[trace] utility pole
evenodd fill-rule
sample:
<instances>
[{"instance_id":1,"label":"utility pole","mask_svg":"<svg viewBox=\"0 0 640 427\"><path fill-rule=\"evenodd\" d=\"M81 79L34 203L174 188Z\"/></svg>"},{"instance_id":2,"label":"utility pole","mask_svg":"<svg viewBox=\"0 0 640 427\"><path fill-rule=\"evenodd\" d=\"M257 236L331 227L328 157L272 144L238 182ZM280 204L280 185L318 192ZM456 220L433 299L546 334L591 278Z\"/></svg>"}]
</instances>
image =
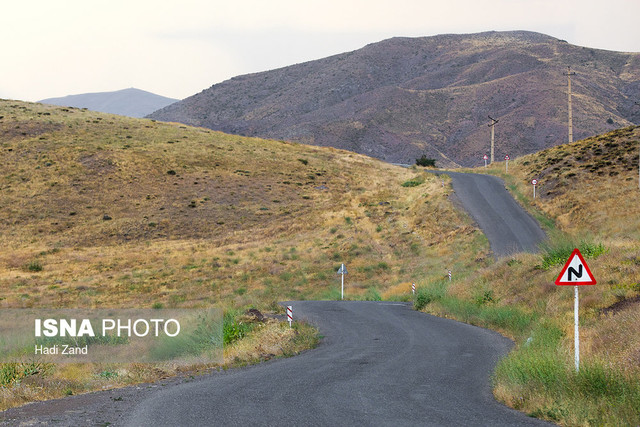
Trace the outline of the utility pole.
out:
<instances>
[{"instance_id":1,"label":"utility pole","mask_svg":"<svg viewBox=\"0 0 640 427\"><path fill-rule=\"evenodd\" d=\"M640 153L639 155L639 190L640 188ZM639 106L640 106L640 103L636 102L634 102L634 105Z\"/></svg>"},{"instance_id":2,"label":"utility pole","mask_svg":"<svg viewBox=\"0 0 640 427\"><path fill-rule=\"evenodd\" d=\"M566 68L568 69L567 73L563 73L568 77L568 132L569 138L568 136L569 143L573 143L573 135L572 112L572 99L571 80L571 76L576 74L575 72L571 72L570 65Z\"/></svg>"},{"instance_id":3,"label":"utility pole","mask_svg":"<svg viewBox=\"0 0 640 427\"><path fill-rule=\"evenodd\" d=\"M490 116L487 117L491 120L491 123L488 125L491 129L491 144L490 161L491 165L494 161L494 127L498 122L498 120L494 119Z\"/></svg>"}]
</instances>

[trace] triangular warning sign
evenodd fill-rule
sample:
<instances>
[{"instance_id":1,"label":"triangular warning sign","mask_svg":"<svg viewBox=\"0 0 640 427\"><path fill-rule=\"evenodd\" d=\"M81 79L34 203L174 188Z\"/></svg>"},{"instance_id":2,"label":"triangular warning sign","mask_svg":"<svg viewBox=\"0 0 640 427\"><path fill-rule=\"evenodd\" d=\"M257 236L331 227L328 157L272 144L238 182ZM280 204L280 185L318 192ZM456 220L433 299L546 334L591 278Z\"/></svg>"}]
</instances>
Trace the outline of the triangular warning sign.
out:
<instances>
[{"instance_id":1,"label":"triangular warning sign","mask_svg":"<svg viewBox=\"0 0 640 427\"><path fill-rule=\"evenodd\" d=\"M572 253L555 282L556 285L596 285L596 280L590 270L579 250L576 248Z\"/></svg>"},{"instance_id":2,"label":"triangular warning sign","mask_svg":"<svg viewBox=\"0 0 640 427\"><path fill-rule=\"evenodd\" d=\"M339 269L338 268L337 274L347 274L347 270L344 264L343 263Z\"/></svg>"}]
</instances>

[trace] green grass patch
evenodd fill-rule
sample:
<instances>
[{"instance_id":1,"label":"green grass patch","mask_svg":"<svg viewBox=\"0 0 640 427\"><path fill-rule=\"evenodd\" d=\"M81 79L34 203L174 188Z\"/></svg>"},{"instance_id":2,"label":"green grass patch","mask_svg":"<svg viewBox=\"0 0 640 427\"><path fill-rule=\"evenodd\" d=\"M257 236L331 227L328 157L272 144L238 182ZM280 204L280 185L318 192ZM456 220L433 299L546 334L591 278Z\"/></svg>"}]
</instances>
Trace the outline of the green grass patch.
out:
<instances>
[{"instance_id":1,"label":"green grass patch","mask_svg":"<svg viewBox=\"0 0 640 427\"><path fill-rule=\"evenodd\" d=\"M365 294L364 299L367 301L381 301L382 299L381 295L375 287L370 287Z\"/></svg>"},{"instance_id":2,"label":"green grass patch","mask_svg":"<svg viewBox=\"0 0 640 427\"><path fill-rule=\"evenodd\" d=\"M238 311L230 310L225 313L223 319L223 342L225 346L243 338L252 330L254 325L250 323L242 322L239 318L240 314Z\"/></svg>"},{"instance_id":3,"label":"green grass patch","mask_svg":"<svg viewBox=\"0 0 640 427\"><path fill-rule=\"evenodd\" d=\"M621 372L596 360L582 361L579 372L575 371L572 355L564 350L560 344L563 334L561 329L556 325L547 321L538 324L530 337L514 351L499 363L494 374L494 384L512 396L512 405L517 409L528 411L529 415L573 425L638 425L640 421L640 379L625 375Z\"/></svg>"},{"instance_id":4,"label":"green grass patch","mask_svg":"<svg viewBox=\"0 0 640 427\"><path fill-rule=\"evenodd\" d=\"M446 281L439 281L430 284L424 287L419 287L416 291L414 299L414 307L416 310L420 310L424 309L427 305L435 301L439 301L443 299L446 294L446 290L448 285Z\"/></svg>"},{"instance_id":5,"label":"green grass patch","mask_svg":"<svg viewBox=\"0 0 640 427\"><path fill-rule=\"evenodd\" d=\"M49 364L34 362L29 362L27 363L6 363L0 364L0 386L7 386L15 383L27 377L36 375L45 374L52 369L53 364Z\"/></svg>"},{"instance_id":6,"label":"green grass patch","mask_svg":"<svg viewBox=\"0 0 640 427\"><path fill-rule=\"evenodd\" d=\"M401 184L402 187L415 187L420 185L424 183L425 181L425 177L421 175L420 175L406 181Z\"/></svg>"},{"instance_id":7,"label":"green grass patch","mask_svg":"<svg viewBox=\"0 0 640 427\"><path fill-rule=\"evenodd\" d=\"M575 248L579 249L582 255L586 258L595 258L607 252L607 248L601 243L595 243L587 239L577 241L569 236L559 233L553 233L550 240L543 242L540 246L543 258L541 267L546 270L554 266L564 264L568 259Z\"/></svg>"}]
</instances>

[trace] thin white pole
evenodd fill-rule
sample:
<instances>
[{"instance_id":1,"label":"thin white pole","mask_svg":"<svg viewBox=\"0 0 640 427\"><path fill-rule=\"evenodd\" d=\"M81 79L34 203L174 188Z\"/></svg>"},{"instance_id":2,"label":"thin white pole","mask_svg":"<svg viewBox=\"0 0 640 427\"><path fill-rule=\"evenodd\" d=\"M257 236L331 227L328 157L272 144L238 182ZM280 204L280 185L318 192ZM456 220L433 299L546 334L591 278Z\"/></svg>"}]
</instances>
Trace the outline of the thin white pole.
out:
<instances>
[{"instance_id":1,"label":"thin white pole","mask_svg":"<svg viewBox=\"0 0 640 427\"><path fill-rule=\"evenodd\" d=\"M575 326L574 324L575 348L575 367L577 373L579 370L580 357L579 356L579 295L578 286L574 286L574 320Z\"/></svg>"},{"instance_id":2,"label":"thin white pole","mask_svg":"<svg viewBox=\"0 0 640 427\"><path fill-rule=\"evenodd\" d=\"M341 298L343 301L344 297L344 271L341 275L342 288L341 289Z\"/></svg>"}]
</instances>

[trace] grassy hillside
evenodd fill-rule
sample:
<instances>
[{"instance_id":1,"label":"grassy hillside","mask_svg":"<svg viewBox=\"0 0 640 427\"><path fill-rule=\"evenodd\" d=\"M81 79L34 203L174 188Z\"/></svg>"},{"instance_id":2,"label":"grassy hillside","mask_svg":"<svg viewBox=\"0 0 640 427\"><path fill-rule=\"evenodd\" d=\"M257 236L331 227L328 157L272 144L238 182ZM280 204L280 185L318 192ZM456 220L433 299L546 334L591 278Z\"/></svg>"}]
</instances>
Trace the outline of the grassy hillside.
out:
<instances>
[{"instance_id":1,"label":"grassy hillside","mask_svg":"<svg viewBox=\"0 0 640 427\"><path fill-rule=\"evenodd\" d=\"M0 307L199 307L215 305L228 310L245 310L248 306L275 312L277 300L311 298L338 299L340 282L335 273L341 262L348 266L345 294L349 298L379 299L383 293L393 298L409 299L407 281L443 278L447 269L461 270L474 263L491 263L486 240L464 215L457 213L447 198L450 187L434 176L385 164L367 157L334 149L228 135L210 130L73 109L3 100L0 104L0 149L4 157L0 182ZM27 380L15 381L11 373L2 394L4 407L25 401L153 378L155 373L132 366L113 376L110 366L63 367L53 372L26 367ZM272 341L254 340L254 358L268 353L269 343L290 336L274 327L261 333ZM242 361L244 357L231 347L225 350L227 360Z\"/></svg>"},{"instance_id":2,"label":"grassy hillside","mask_svg":"<svg viewBox=\"0 0 640 427\"><path fill-rule=\"evenodd\" d=\"M426 251L441 251L447 261L447 242L473 241L478 233L452 209L439 178L421 174L415 187L401 185L415 177L417 172L391 166L356 154L289 143L237 137L203 129L125 118L80 110L4 101L0 102L0 135L4 160L0 199L0 231L4 237L0 260L0 277L3 288L13 290L2 294L4 307L98 305L150 307L154 302L176 307L230 301L236 304L263 304L283 298L321 297L336 285L335 271L342 261L351 266L349 281L355 295L374 287L383 290L392 280L410 280L424 273Z\"/></svg>"},{"instance_id":3,"label":"grassy hillside","mask_svg":"<svg viewBox=\"0 0 640 427\"><path fill-rule=\"evenodd\" d=\"M640 321L640 190L638 186L638 159L640 147L640 127L629 127L512 160L506 175L504 162L493 164L487 171L505 178L508 187L523 204L546 225L551 238L538 255L518 254L500 261L448 286L439 282L424 283L420 294L428 311L500 330L516 340L516 350L500 364L495 376L495 394L500 400L520 410L567 425L637 425L640 421L640 333L637 326ZM579 247L598 282L596 286L582 286L580 293L581 371L576 375L573 364L573 287L555 286L555 280L574 247ZM534 177L539 181L535 200L530 182Z\"/></svg>"}]
</instances>

